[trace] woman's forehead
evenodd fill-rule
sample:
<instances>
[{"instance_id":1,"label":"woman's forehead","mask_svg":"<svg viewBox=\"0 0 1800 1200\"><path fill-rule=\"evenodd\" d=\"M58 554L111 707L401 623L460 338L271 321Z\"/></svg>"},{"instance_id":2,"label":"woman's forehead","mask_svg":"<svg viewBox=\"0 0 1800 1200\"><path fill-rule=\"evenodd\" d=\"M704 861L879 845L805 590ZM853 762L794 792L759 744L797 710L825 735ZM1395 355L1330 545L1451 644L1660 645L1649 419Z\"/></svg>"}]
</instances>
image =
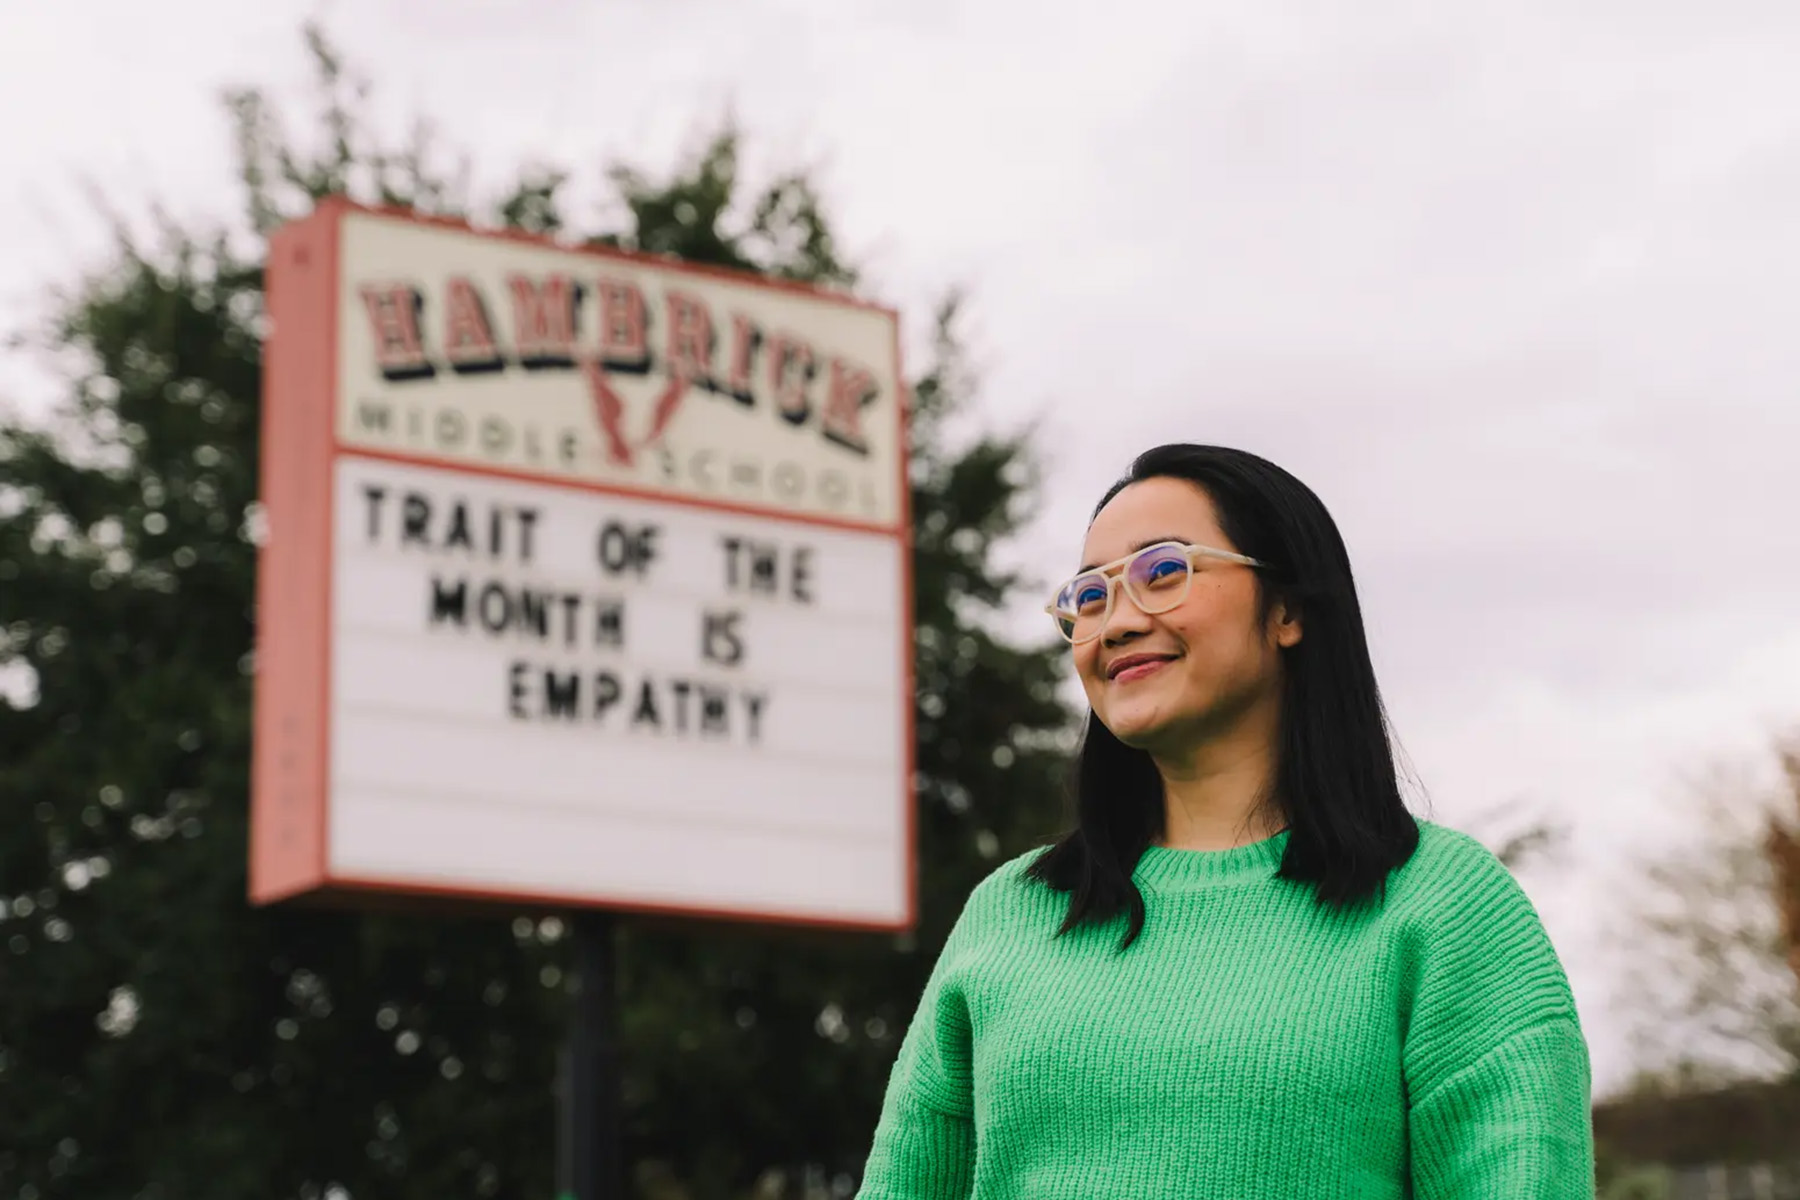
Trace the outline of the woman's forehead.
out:
<instances>
[{"instance_id":1,"label":"woman's forehead","mask_svg":"<svg viewBox=\"0 0 1800 1200\"><path fill-rule=\"evenodd\" d=\"M1185 480L1159 477L1127 485L1102 508L1091 523L1084 541L1082 562L1089 565L1105 563L1128 554L1146 544L1166 539L1225 547L1212 503L1203 489Z\"/></svg>"}]
</instances>

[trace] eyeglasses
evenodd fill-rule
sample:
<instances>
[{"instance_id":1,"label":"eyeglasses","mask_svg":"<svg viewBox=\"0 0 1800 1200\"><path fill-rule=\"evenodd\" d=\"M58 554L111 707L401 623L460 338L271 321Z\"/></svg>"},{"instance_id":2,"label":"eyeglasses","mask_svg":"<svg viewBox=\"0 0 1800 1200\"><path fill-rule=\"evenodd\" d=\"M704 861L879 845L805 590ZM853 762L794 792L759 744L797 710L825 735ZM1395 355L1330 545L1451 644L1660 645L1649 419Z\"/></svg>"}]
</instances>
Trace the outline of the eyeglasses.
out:
<instances>
[{"instance_id":1,"label":"eyeglasses","mask_svg":"<svg viewBox=\"0 0 1800 1200\"><path fill-rule=\"evenodd\" d=\"M1164 613L1179 605L1188 596L1196 558L1205 558L1265 569L1268 564L1241 554L1209 547L1170 541L1147 546L1130 555L1079 574L1063 585L1046 608L1062 637L1078 646L1099 637L1114 608L1115 584L1122 584L1134 604L1145 614Z\"/></svg>"}]
</instances>

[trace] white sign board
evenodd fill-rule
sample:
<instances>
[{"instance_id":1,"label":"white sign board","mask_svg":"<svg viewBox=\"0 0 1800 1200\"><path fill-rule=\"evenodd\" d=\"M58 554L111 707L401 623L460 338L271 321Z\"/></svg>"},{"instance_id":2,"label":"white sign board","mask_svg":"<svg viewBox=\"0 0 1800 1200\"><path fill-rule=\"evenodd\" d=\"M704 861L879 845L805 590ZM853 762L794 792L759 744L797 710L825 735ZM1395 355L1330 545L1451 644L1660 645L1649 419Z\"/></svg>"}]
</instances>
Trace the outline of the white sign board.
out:
<instances>
[{"instance_id":1,"label":"white sign board","mask_svg":"<svg viewBox=\"0 0 1800 1200\"><path fill-rule=\"evenodd\" d=\"M894 314L835 296L615 254L595 254L334 204L279 234L272 245L263 464L269 529L261 563L251 885L253 900L383 892L900 929L914 921L909 580L899 368Z\"/></svg>"}]
</instances>

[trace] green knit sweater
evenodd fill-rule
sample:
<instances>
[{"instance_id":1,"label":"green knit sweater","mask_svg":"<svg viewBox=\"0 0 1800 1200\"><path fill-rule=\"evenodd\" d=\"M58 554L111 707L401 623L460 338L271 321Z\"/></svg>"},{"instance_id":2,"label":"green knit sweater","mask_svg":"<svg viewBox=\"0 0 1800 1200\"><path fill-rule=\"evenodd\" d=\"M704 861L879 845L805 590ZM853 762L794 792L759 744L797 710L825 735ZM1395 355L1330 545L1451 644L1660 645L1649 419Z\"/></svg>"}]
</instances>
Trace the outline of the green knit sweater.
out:
<instances>
[{"instance_id":1,"label":"green knit sweater","mask_svg":"<svg viewBox=\"0 0 1800 1200\"><path fill-rule=\"evenodd\" d=\"M1274 878L1289 835L1222 852L1147 849L1134 872L1148 911L1140 939L1119 952L1124 920L1055 937L1068 897L1021 876L1033 854L1006 863L975 888L939 957L895 1063L860 1194L864 1200L1150 1200L1191 1197L1212 1200L1588 1200L1594 1193L1589 1060L1566 976L1533 907L1501 862L1472 838L1423 821L1418 852L1391 876L1384 902L1351 914L1317 906L1310 885Z\"/></svg>"}]
</instances>

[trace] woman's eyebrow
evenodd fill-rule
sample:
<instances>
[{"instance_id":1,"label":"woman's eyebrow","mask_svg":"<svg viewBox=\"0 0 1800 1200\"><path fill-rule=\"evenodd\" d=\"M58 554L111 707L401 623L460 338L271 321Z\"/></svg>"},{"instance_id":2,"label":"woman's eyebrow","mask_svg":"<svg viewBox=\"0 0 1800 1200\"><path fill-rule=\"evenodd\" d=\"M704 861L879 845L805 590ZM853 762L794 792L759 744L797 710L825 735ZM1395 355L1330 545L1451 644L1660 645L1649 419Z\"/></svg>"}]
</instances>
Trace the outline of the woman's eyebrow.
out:
<instances>
[{"instance_id":1,"label":"woman's eyebrow","mask_svg":"<svg viewBox=\"0 0 1800 1200\"><path fill-rule=\"evenodd\" d=\"M1151 546L1169 542L1184 544L1189 544L1190 539L1179 535L1162 535L1141 540L1130 547L1128 554L1135 553ZM1085 573L1093 570L1102 564L1091 562L1078 567L1077 574Z\"/></svg>"}]
</instances>

